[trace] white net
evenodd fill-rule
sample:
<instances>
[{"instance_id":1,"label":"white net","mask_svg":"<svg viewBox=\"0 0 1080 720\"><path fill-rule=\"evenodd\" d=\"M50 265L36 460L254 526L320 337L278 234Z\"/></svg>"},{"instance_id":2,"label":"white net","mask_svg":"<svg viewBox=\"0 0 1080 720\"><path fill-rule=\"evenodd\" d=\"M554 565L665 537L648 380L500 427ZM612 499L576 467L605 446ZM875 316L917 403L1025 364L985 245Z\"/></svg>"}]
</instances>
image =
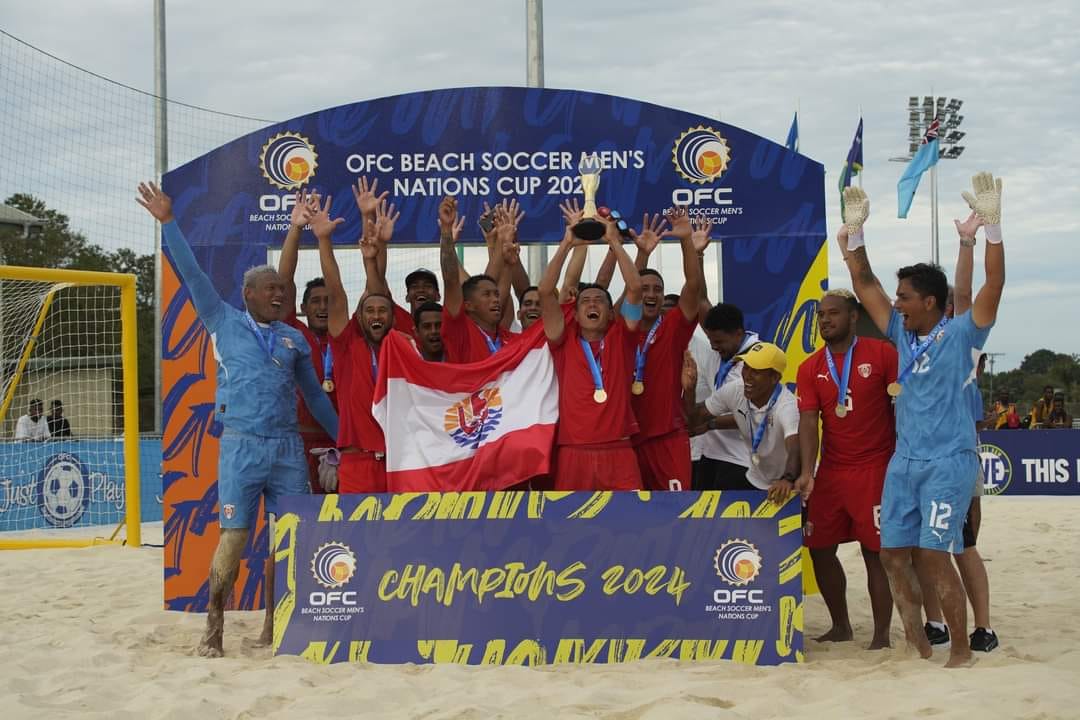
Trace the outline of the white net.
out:
<instances>
[{"instance_id":1,"label":"white net","mask_svg":"<svg viewBox=\"0 0 1080 720\"><path fill-rule=\"evenodd\" d=\"M0 277L0 476L0 532L118 525L125 517L125 466L123 433L127 419L124 414L121 342L121 288L107 285L86 286Z\"/></svg>"}]
</instances>

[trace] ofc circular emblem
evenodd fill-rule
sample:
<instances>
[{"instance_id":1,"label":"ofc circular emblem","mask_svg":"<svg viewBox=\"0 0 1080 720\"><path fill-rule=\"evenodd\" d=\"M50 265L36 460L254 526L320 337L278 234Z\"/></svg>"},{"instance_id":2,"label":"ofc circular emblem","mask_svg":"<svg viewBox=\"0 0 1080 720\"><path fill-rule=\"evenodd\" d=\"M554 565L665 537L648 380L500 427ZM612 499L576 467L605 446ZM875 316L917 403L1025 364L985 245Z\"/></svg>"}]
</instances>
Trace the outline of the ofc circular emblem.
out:
<instances>
[{"instance_id":1,"label":"ofc circular emblem","mask_svg":"<svg viewBox=\"0 0 1080 720\"><path fill-rule=\"evenodd\" d=\"M357 566L357 559L351 548L343 543L337 542L331 542L318 547L312 559L311 568L314 579L321 585L329 589L341 587L349 581L354 576Z\"/></svg>"},{"instance_id":2,"label":"ofc circular emblem","mask_svg":"<svg viewBox=\"0 0 1080 720\"><path fill-rule=\"evenodd\" d=\"M313 177L317 166L317 154L312 144L304 137L294 132L283 132L271 137L263 147L260 156L260 164L264 177L273 185L286 191L301 187Z\"/></svg>"},{"instance_id":3,"label":"ofc circular emblem","mask_svg":"<svg viewBox=\"0 0 1080 720\"><path fill-rule=\"evenodd\" d=\"M726 583L733 586L744 586L750 583L759 575L762 564L761 554L753 544L743 539L734 539L726 542L717 550L714 559L714 565L717 575Z\"/></svg>"},{"instance_id":4,"label":"ofc circular emblem","mask_svg":"<svg viewBox=\"0 0 1080 720\"><path fill-rule=\"evenodd\" d=\"M989 444L980 444L977 449L984 477L984 495L998 495L1004 492L1011 482L1013 471L1011 460L1007 454L997 446Z\"/></svg>"},{"instance_id":5,"label":"ofc circular emblem","mask_svg":"<svg viewBox=\"0 0 1080 720\"><path fill-rule=\"evenodd\" d=\"M714 180L726 171L730 158L730 150L725 139L714 128L701 126L687 130L676 140L673 150L673 163L676 170L683 178L693 183L704 184Z\"/></svg>"},{"instance_id":6,"label":"ofc circular emblem","mask_svg":"<svg viewBox=\"0 0 1080 720\"><path fill-rule=\"evenodd\" d=\"M450 406L444 414L444 428L457 445L475 450L499 424L502 414L502 402L499 387L492 387L475 392Z\"/></svg>"},{"instance_id":7,"label":"ofc circular emblem","mask_svg":"<svg viewBox=\"0 0 1080 720\"><path fill-rule=\"evenodd\" d=\"M37 504L40 512L46 521L56 527L70 527L78 523L88 507L91 495L86 467L77 456L67 453L60 453L49 459L43 467L38 481Z\"/></svg>"}]
</instances>

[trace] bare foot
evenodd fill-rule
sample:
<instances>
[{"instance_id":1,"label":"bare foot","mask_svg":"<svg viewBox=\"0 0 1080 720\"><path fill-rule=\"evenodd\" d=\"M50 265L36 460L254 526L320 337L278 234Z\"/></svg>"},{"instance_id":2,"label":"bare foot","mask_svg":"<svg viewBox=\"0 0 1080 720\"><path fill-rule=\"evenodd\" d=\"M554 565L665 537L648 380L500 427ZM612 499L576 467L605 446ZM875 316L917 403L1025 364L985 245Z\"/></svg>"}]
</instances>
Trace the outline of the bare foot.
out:
<instances>
[{"instance_id":1,"label":"bare foot","mask_svg":"<svg viewBox=\"0 0 1080 720\"><path fill-rule=\"evenodd\" d=\"M853 638L853 632L850 626L844 628L840 628L833 626L829 631L815 639L816 642L836 642L851 641Z\"/></svg>"},{"instance_id":2,"label":"bare foot","mask_svg":"<svg viewBox=\"0 0 1080 720\"><path fill-rule=\"evenodd\" d=\"M966 647L959 647L955 642L953 646L950 650L950 656L944 667L949 668L970 667L975 663L970 649Z\"/></svg>"},{"instance_id":3,"label":"bare foot","mask_svg":"<svg viewBox=\"0 0 1080 720\"><path fill-rule=\"evenodd\" d=\"M263 629L260 635L253 643L252 647L257 648L263 648L271 646L273 642L273 630L272 625L268 627L264 625Z\"/></svg>"},{"instance_id":4,"label":"bare foot","mask_svg":"<svg viewBox=\"0 0 1080 720\"><path fill-rule=\"evenodd\" d=\"M922 628L918 628L915 633L909 632L905 627L905 638L908 646L912 648L916 649L921 658L928 659L932 657L932 648Z\"/></svg>"},{"instance_id":5,"label":"bare foot","mask_svg":"<svg viewBox=\"0 0 1080 720\"><path fill-rule=\"evenodd\" d=\"M197 650L198 655L209 658L216 658L223 657L223 624L224 616L222 611L209 611L207 619L207 628Z\"/></svg>"},{"instance_id":6,"label":"bare foot","mask_svg":"<svg viewBox=\"0 0 1080 720\"><path fill-rule=\"evenodd\" d=\"M890 639L887 635L882 637L874 637L867 648L869 650L887 649L891 647Z\"/></svg>"}]
</instances>

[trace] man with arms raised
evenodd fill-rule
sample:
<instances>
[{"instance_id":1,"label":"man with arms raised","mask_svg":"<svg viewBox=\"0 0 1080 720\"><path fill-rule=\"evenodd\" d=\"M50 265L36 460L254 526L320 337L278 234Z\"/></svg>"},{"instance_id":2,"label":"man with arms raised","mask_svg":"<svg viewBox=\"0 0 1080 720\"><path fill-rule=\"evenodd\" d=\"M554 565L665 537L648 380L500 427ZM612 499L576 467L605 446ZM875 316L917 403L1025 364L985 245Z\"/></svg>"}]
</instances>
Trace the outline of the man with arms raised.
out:
<instances>
[{"instance_id":1,"label":"man with arms raised","mask_svg":"<svg viewBox=\"0 0 1080 720\"><path fill-rule=\"evenodd\" d=\"M920 585L913 571L913 561L931 584L921 591L937 593L949 626L966 628L966 597L949 554L962 552L962 529L977 468L975 428L964 392L975 376L975 360L994 323L1004 284L1004 255L1000 225L1001 181L981 172L973 178L976 195L963 195L984 226L988 244L985 256L986 281L969 311L950 321L944 313L948 282L938 266L919 264L899 269L896 301L892 305L870 267L861 229L869 213L869 202L861 188L847 188L844 193L845 223L839 235L855 291L871 319L899 349L899 375L888 391L896 398L897 448L889 466L882 498L881 525L882 559L905 630L905 638L926 658L932 654L922 623ZM964 643L952 643L946 667L957 667L970 661L971 649Z\"/></svg>"},{"instance_id":2,"label":"man with arms raised","mask_svg":"<svg viewBox=\"0 0 1080 720\"><path fill-rule=\"evenodd\" d=\"M818 641L846 641L854 638L847 609L845 572L837 556L838 545L853 539L859 541L866 570L875 631L868 649L888 648L893 599L880 558L879 514L886 469L895 448L895 422L887 386L897 378L897 353L889 342L855 335L859 308L851 291L831 289L819 302L816 320L826 346L806 359L798 370L797 385L802 473L795 487L809 503L804 543L810 550L816 578L833 625ZM814 465L819 443L819 421L822 429L821 460L815 473Z\"/></svg>"},{"instance_id":3,"label":"man with arms raised","mask_svg":"<svg viewBox=\"0 0 1080 720\"><path fill-rule=\"evenodd\" d=\"M539 288L544 330L550 344L559 381L559 404L560 414L552 475L555 490L634 490L642 487L638 464L629 438L639 430L631 406L631 388L634 350L639 339L638 326L641 315L641 278L622 246L622 240L613 222L607 221L605 240L615 254L627 290L617 318L607 290L592 284L582 285L578 292L575 314L567 320L559 301L557 283L564 264L572 249L585 243L573 235L568 225L563 239L546 269Z\"/></svg>"},{"instance_id":4,"label":"man with arms raised","mask_svg":"<svg viewBox=\"0 0 1080 720\"><path fill-rule=\"evenodd\" d=\"M173 217L171 199L152 184L139 184L139 203L162 224L164 243L190 293L197 314L212 337L217 364L216 413L224 427L219 446L218 485L221 533L210 570L207 628L197 652L204 657L222 657L224 606L233 588L261 495L266 499L267 510L272 513L280 495L309 493L309 480L301 438L298 433L295 393L298 386L306 403L329 436L337 436L337 418L332 405L320 387L312 363L308 343L299 332L280 321L286 300L284 283L274 268L264 265L245 272L243 292L245 312L225 304L197 262ZM273 624L272 560L268 558L265 591L267 614L260 643L271 643Z\"/></svg>"}]
</instances>

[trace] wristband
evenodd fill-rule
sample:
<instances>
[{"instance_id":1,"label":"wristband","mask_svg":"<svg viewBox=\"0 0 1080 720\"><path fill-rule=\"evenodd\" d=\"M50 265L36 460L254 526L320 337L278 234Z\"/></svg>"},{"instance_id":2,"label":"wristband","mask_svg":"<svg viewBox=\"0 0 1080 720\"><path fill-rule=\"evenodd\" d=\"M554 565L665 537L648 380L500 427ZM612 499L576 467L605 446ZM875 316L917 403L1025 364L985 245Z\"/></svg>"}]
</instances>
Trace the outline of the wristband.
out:
<instances>
[{"instance_id":1,"label":"wristband","mask_svg":"<svg viewBox=\"0 0 1080 720\"><path fill-rule=\"evenodd\" d=\"M621 315L626 319L632 321L637 321L641 319L643 314L643 306L641 303L635 304L630 303L624 300L620 308Z\"/></svg>"},{"instance_id":2,"label":"wristband","mask_svg":"<svg viewBox=\"0 0 1080 720\"><path fill-rule=\"evenodd\" d=\"M973 236L968 238L961 236L959 241L961 246L966 247L974 247L976 244L976 238Z\"/></svg>"},{"instance_id":3,"label":"wristband","mask_svg":"<svg viewBox=\"0 0 1080 720\"><path fill-rule=\"evenodd\" d=\"M1001 224L988 224L983 226L987 242L993 244L1000 244L1003 240L1001 228Z\"/></svg>"},{"instance_id":4,"label":"wristband","mask_svg":"<svg viewBox=\"0 0 1080 720\"><path fill-rule=\"evenodd\" d=\"M849 233L847 243L847 251L854 251L864 246L864 234L861 228L856 233Z\"/></svg>"}]
</instances>

